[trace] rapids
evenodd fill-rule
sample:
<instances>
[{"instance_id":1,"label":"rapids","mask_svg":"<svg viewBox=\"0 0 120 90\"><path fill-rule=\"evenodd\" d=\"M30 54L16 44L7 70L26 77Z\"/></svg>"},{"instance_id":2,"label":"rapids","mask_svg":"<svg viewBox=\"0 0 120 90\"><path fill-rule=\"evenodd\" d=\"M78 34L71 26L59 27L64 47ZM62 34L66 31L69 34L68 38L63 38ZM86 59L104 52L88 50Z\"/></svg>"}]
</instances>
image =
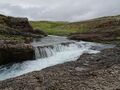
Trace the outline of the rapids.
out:
<instances>
[{"instance_id":1,"label":"rapids","mask_svg":"<svg viewBox=\"0 0 120 90\"><path fill-rule=\"evenodd\" d=\"M77 60L83 53L99 53L101 49L110 48L113 46L100 44L98 43L86 42L82 41L78 42L70 40L69 40L65 37L53 36L49 36L47 37L40 39L34 39L34 40L31 44L33 45L35 52L35 56L36 60L30 61L32 60L25 61L23 62L10 65L0 66L0 80L3 80L19 76L33 71L38 71L48 67L63 63Z\"/></svg>"}]
</instances>

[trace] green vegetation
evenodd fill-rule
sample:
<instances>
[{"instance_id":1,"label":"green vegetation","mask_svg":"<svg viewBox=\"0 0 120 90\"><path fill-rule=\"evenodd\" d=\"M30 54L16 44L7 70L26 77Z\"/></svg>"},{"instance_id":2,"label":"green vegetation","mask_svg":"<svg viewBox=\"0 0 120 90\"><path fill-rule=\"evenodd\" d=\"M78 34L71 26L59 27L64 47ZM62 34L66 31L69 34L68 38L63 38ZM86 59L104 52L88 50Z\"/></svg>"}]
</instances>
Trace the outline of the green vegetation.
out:
<instances>
[{"instance_id":1,"label":"green vegetation","mask_svg":"<svg viewBox=\"0 0 120 90\"><path fill-rule=\"evenodd\" d=\"M0 24L0 34L8 34L9 35L13 33L20 33L20 31L16 29L11 28L5 25Z\"/></svg>"},{"instance_id":2,"label":"green vegetation","mask_svg":"<svg viewBox=\"0 0 120 90\"><path fill-rule=\"evenodd\" d=\"M93 31L92 32L97 29L101 29L99 28L104 29L101 31L105 31L106 28L110 28L114 26L117 27L114 25L119 25L120 21L119 23L120 19L120 16L110 16L106 17L103 17L89 20L85 21L77 22L68 23L70 22L58 22L42 21L31 21L30 23L33 27L33 28L37 29L36 28L40 29L44 31L50 35L68 35L72 33L84 33L89 32Z\"/></svg>"},{"instance_id":3,"label":"green vegetation","mask_svg":"<svg viewBox=\"0 0 120 90\"><path fill-rule=\"evenodd\" d=\"M0 35L0 40L3 40L10 43L24 43L25 41L25 37L21 36L11 35L13 36L7 35Z\"/></svg>"},{"instance_id":4,"label":"green vegetation","mask_svg":"<svg viewBox=\"0 0 120 90\"><path fill-rule=\"evenodd\" d=\"M61 26L67 24L67 22L57 22L43 21L32 21L30 22L34 28L39 28L40 26L40 29L50 29L55 28L59 26Z\"/></svg>"},{"instance_id":5,"label":"green vegetation","mask_svg":"<svg viewBox=\"0 0 120 90\"><path fill-rule=\"evenodd\" d=\"M85 29L81 24L81 28L73 28L69 27L65 28L63 27L69 25L69 23L67 22L57 22L43 21L32 21L30 22L34 29L37 29L35 28L40 29L41 29L50 35L58 35L62 36L69 35L71 33L82 32L84 32L88 29Z\"/></svg>"},{"instance_id":6,"label":"green vegetation","mask_svg":"<svg viewBox=\"0 0 120 90\"><path fill-rule=\"evenodd\" d=\"M12 35L15 34L20 34L20 31L16 29L11 28L7 26L0 24L0 40L3 40L10 43L21 43L25 42L26 38L27 37L23 37L22 35Z\"/></svg>"}]
</instances>

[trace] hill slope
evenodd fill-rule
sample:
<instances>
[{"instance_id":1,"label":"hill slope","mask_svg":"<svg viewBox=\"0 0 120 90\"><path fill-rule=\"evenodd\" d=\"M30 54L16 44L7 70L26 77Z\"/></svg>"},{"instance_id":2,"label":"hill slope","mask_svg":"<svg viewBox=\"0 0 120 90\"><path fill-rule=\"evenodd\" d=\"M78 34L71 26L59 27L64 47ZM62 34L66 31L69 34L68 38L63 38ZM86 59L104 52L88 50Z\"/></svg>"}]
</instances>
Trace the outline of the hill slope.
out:
<instances>
[{"instance_id":1,"label":"hill slope","mask_svg":"<svg viewBox=\"0 0 120 90\"><path fill-rule=\"evenodd\" d=\"M68 25L68 27L72 26L72 28L79 27L80 29L80 25L84 25L82 26L86 27L87 32L83 33L79 32L71 34L70 34L69 38L71 39L78 40L93 41L101 42L105 42L118 41L116 42L120 41L120 16L111 16L107 17L104 17L91 20L77 23L72 23Z\"/></svg>"},{"instance_id":2,"label":"hill slope","mask_svg":"<svg viewBox=\"0 0 120 90\"><path fill-rule=\"evenodd\" d=\"M47 32L49 33L47 34L54 34L58 35L56 34L60 35L59 34L55 32L61 32L63 35L67 34L67 35L71 33L78 32L82 33L87 32L92 29L103 28L108 28L106 27L110 28L108 27L119 26L120 24L120 15L116 16L112 16L97 18L85 21L77 22L71 22L73 23L67 22L59 22L43 21L31 21L30 23L33 27L34 28L39 28Z\"/></svg>"}]
</instances>

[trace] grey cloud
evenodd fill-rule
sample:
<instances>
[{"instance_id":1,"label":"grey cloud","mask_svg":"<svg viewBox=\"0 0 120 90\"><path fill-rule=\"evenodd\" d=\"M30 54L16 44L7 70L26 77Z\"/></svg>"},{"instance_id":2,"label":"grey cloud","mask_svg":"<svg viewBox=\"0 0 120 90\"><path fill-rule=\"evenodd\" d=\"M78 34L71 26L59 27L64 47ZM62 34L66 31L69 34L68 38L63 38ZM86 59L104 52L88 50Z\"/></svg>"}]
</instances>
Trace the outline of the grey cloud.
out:
<instances>
[{"instance_id":1,"label":"grey cloud","mask_svg":"<svg viewBox=\"0 0 120 90\"><path fill-rule=\"evenodd\" d=\"M8 2L1 4L0 5L0 13L1 13L14 16L27 17L30 19L35 20L47 20L64 21L77 21L89 19L98 17L102 16L115 15L120 14L120 0L11 0L10 4L9 2Z\"/></svg>"}]
</instances>

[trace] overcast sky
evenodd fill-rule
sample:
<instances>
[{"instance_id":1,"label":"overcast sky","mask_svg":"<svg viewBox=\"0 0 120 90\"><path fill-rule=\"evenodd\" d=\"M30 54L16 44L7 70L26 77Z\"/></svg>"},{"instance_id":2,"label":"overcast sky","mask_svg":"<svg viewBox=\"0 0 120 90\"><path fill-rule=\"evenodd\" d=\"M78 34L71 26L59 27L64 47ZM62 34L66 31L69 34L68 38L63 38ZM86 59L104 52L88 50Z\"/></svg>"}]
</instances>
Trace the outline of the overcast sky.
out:
<instances>
[{"instance_id":1,"label":"overcast sky","mask_svg":"<svg viewBox=\"0 0 120 90\"><path fill-rule=\"evenodd\" d=\"M0 0L0 13L2 14L20 17L27 17L32 20L44 20L61 21L76 21L85 20L98 17L105 16L116 15L120 14L120 0Z\"/></svg>"}]
</instances>

